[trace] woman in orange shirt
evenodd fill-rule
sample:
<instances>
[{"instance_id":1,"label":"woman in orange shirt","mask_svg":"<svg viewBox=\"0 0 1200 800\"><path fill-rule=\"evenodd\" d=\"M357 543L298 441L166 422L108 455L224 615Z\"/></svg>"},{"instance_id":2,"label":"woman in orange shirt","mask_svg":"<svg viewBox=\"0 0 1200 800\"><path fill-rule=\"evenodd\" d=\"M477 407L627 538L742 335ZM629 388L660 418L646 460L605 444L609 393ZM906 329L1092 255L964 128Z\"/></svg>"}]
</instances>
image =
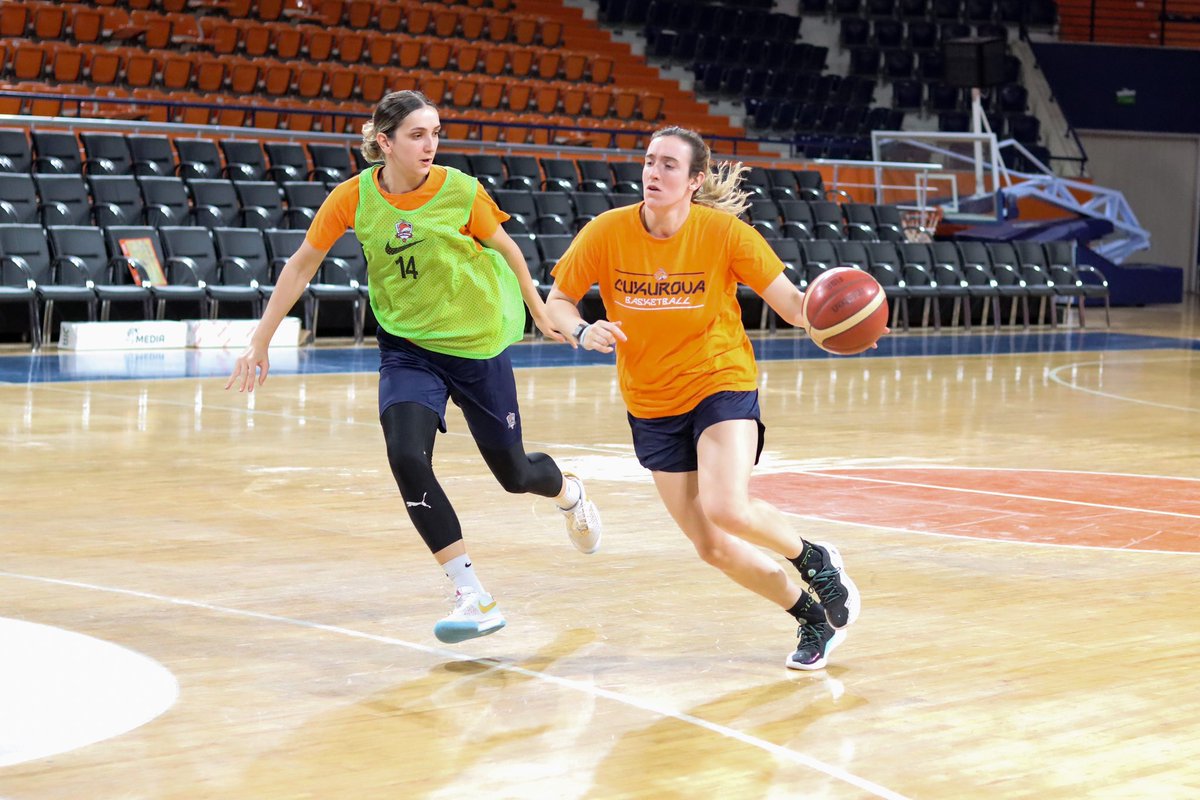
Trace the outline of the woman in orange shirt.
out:
<instances>
[{"instance_id":1,"label":"woman in orange shirt","mask_svg":"<svg viewBox=\"0 0 1200 800\"><path fill-rule=\"evenodd\" d=\"M433 163L441 130L437 108L419 92L401 91L384 96L363 128L362 152L367 161L378 163L335 188L319 209L301 245L286 263L248 348L238 359L226 387L252 391L268 377L268 344L281 320L302 295L334 242L352 227L367 257L370 303L379 325L380 366L379 411L391 469L412 522L456 589L456 609L434 626L440 641L457 642L495 632L506 625L496 601L484 589L467 554L459 521L431 467L436 432L446 430L445 413L448 398L460 407L485 462L506 491L552 497L565 515L569 536L579 550L591 554L600 546L601 520L578 477L563 473L546 453L525 453L514 376L506 348L522 337L525 319L522 300L545 335L564 341L551 327L520 250L499 225L507 218L472 176Z\"/></svg>"},{"instance_id":2,"label":"woman in orange shirt","mask_svg":"<svg viewBox=\"0 0 1200 800\"><path fill-rule=\"evenodd\" d=\"M757 394L757 367L735 295L738 282L753 288L786 322L806 328L801 309L802 294L783 274L784 267L760 235L737 217L747 208L747 195L735 189L744 168L723 163L712 171L710 151L698 134L673 126L654 133L643 163L644 202L606 212L583 228L554 269L555 283L546 304L556 330L572 333L572 344L606 353L616 350L618 372L638 459L651 472L665 507L705 561L721 570L734 581L785 608L799 623L797 649L785 660L789 669L820 669L859 613L860 599L835 546L802 540L778 509L749 495L750 475L765 442ZM579 315L577 302L593 284L598 284L608 319L588 325ZM788 558L817 597L810 595L756 545Z\"/></svg>"}]
</instances>

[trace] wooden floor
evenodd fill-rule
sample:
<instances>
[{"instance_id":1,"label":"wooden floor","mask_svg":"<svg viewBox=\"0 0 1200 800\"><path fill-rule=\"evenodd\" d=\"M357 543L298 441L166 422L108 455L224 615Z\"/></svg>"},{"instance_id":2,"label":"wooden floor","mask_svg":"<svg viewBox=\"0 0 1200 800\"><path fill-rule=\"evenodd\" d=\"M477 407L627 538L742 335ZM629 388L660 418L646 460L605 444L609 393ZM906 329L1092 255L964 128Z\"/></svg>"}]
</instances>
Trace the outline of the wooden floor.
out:
<instances>
[{"instance_id":1,"label":"wooden floor","mask_svg":"<svg viewBox=\"0 0 1200 800\"><path fill-rule=\"evenodd\" d=\"M1200 614L1200 314L1188 307L1116 310L1112 332L1177 337L1179 346L1013 354L762 362L767 448L754 490L788 510L805 537L837 542L863 595L863 613L825 672L797 673L783 668L795 634L787 615L701 564L658 502L649 477L636 464L610 366L518 370L527 442L584 476L606 519L605 543L594 557L577 554L546 500L504 494L485 470L456 410L435 454L437 469L461 516L475 566L509 619L500 634L452 647L436 642L431 625L450 608L450 587L409 524L385 463L371 372L273 377L253 398L223 392L220 378L0 384L0 618L0 697L34 708L25 719L0 705L0 797L10 800L101 798L1179 798L1200 795ZM88 691L34 748L37 700L92 677L104 641L146 657L167 677ZM104 726L113 698L126 710L146 701L146 718L91 744L69 744L71 730ZM77 654L4 636L29 626L76 633Z\"/></svg>"}]
</instances>

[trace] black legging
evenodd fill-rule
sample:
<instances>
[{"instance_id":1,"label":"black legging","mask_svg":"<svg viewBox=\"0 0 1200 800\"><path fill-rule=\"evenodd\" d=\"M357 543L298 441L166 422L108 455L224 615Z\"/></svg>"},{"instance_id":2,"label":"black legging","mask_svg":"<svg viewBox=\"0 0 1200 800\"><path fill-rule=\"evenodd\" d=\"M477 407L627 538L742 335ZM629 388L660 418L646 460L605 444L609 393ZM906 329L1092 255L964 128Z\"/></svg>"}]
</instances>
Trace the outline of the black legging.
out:
<instances>
[{"instance_id":1,"label":"black legging","mask_svg":"<svg viewBox=\"0 0 1200 800\"><path fill-rule=\"evenodd\" d=\"M404 402L388 406L381 418L390 466L412 522L431 551L436 553L462 539L461 524L433 471L431 460L440 418L434 411L418 403ZM506 449L479 448L485 462L504 489L511 493L530 493L547 497L558 496L562 486L562 474L554 460L544 453L526 454L520 441Z\"/></svg>"}]
</instances>

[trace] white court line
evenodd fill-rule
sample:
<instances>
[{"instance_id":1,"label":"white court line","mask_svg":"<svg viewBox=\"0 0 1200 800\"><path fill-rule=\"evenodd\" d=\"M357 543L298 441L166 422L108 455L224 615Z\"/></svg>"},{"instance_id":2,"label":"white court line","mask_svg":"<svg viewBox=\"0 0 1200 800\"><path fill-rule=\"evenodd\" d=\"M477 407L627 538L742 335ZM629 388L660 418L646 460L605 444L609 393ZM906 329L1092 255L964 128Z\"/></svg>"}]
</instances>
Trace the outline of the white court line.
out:
<instances>
[{"instance_id":1,"label":"white court line","mask_svg":"<svg viewBox=\"0 0 1200 800\"><path fill-rule=\"evenodd\" d=\"M1083 545L1022 540L1011 540L994 537L973 536L935 531L927 531L875 524L852 520L835 519L781 509L782 513L800 519L889 532L960 540L980 544L994 544L1024 547L1051 548L1086 551L1103 551L1127 554L1133 553L1137 554L1183 556L1200 556L1200 552L1193 551L1159 550L1144 548L1118 547L1093 545Z\"/></svg>"},{"instance_id":2,"label":"white court line","mask_svg":"<svg viewBox=\"0 0 1200 800\"><path fill-rule=\"evenodd\" d=\"M1077 362L1061 366L1050 370L1048 376L1052 381L1072 390L1110 399L1144 405L1153 407L1190 413L1200 413L1200 408L1175 405L1144 400L1084 387L1060 378L1057 373L1061 371L1085 367L1131 364L1138 365L1150 363L1156 364L1183 361L1192 361L1192 358L1175 357L1168 359L1125 361L1121 360Z\"/></svg>"},{"instance_id":3,"label":"white court line","mask_svg":"<svg viewBox=\"0 0 1200 800\"><path fill-rule=\"evenodd\" d=\"M284 624L400 647L450 660L485 664L500 670L547 682L569 690L577 691L701 728L762 750L778 758L816 771L860 789L873 796L890 800L909 800L905 796L839 768L802 753L722 725L705 720L664 706L572 680L484 658L478 658L443 649L326 624L127 589L0 571L0 577L17 579L121 595L251 619Z\"/></svg>"},{"instance_id":4,"label":"white court line","mask_svg":"<svg viewBox=\"0 0 1200 800\"><path fill-rule=\"evenodd\" d=\"M847 475L838 475L817 471L797 470L787 474L801 474L850 481L862 481L880 484L942 490L967 494L973 494L1031 501L1039 501L1078 506L1199 520L1200 515L1129 507L1034 495L1026 495L980 489L945 486L929 483L922 483Z\"/></svg>"}]
</instances>

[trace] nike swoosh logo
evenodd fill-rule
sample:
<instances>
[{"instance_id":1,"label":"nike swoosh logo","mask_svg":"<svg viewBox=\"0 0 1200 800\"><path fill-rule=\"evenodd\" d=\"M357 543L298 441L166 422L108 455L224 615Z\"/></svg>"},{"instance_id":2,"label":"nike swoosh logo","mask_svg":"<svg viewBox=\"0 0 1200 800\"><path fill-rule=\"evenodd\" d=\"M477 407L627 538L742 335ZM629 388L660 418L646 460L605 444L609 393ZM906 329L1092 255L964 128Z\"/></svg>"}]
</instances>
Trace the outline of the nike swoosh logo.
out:
<instances>
[{"instance_id":1,"label":"nike swoosh logo","mask_svg":"<svg viewBox=\"0 0 1200 800\"><path fill-rule=\"evenodd\" d=\"M496 607L497 601L493 600L490 604L480 604L479 608L481 612L485 613L489 612Z\"/></svg>"},{"instance_id":2,"label":"nike swoosh logo","mask_svg":"<svg viewBox=\"0 0 1200 800\"><path fill-rule=\"evenodd\" d=\"M424 240L414 240L394 248L390 243L385 244L385 252L389 255L395 255L413 246L422 242Z\"/></svg>"}]
</instances>

